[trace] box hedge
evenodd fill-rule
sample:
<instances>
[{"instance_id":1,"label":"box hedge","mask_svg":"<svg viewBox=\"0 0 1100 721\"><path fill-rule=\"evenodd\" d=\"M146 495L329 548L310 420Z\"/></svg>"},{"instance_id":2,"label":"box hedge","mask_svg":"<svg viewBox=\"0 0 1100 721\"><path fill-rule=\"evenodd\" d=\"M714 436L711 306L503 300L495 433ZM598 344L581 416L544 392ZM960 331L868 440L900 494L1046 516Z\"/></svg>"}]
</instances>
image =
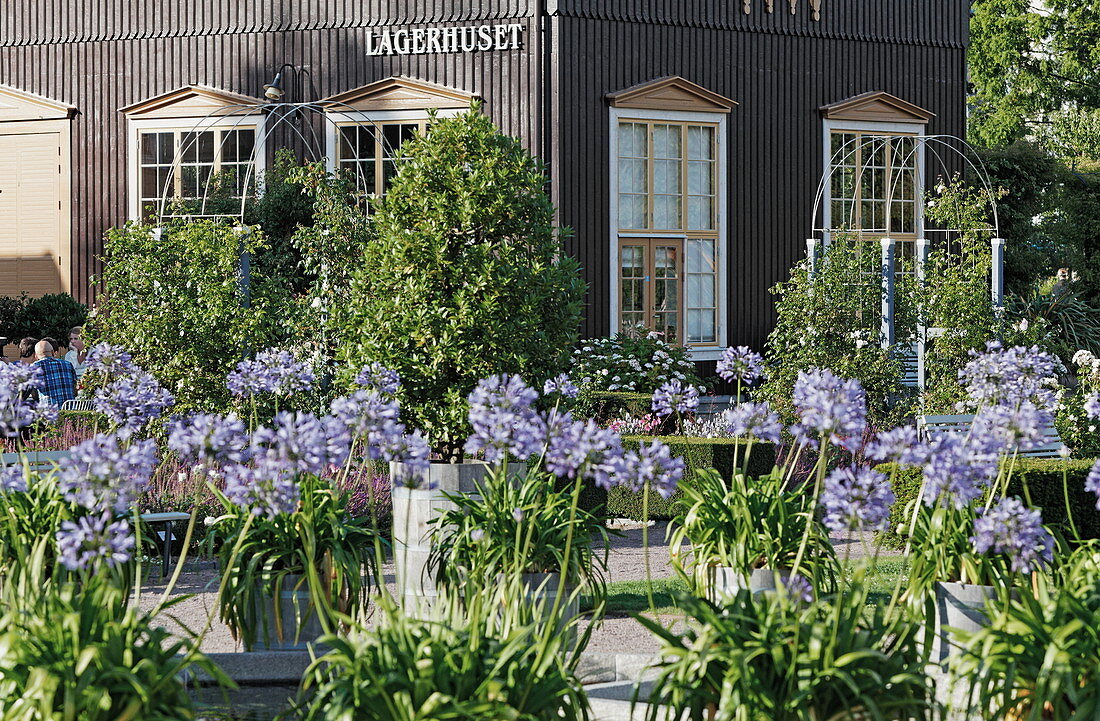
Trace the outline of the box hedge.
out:
<instances>
[{"instance_id":1,"label":"box hedge","mask_svg":"<svg viewBox=\"0 0 1100 721\"><path fill-rule=\"evenodd\" d=\"M704 438L677 436L668 436L658 438L670 447L673 456L685 459L686 468L684 480L690 483L697 470L712 468L718 470L725 478L733 474L735 450L742 446L736 455L742 462L747 444L742 440L727 438ZM589 508L606 503L608 516L616 518L644 519L643 494L618 487L607 491L592 486L584 489L581 504ZM776 462L776 450L774 445L760 442L753 444L747 470L750 476L762 475L771 471ZM652 490L649 495L648 519L667 520L674 516L673 504L683 496L679 490L666 500ZM636 450L641 442L653 440L649 437L633 436L623 436L623 446L629 450Z\"/></svg>"},{"instance_id":2,"label":"box hedge","mask_svg":"<svg viewBox=\"0 0 1100 721\"><path fill-rule=\"evenodd\" d=\"M585 388L575 402L572 411L574 416L580 418L591 418L602 424L629 414L635 417L643 416L652 412L652 395L644 393L606 391L590 391Z\"/></svg>"},{"instance_id":3,"label":"box hedge","mask_svg":"<svg viewBox=\"0 0 1100 721\"><path fill-rule=\"evenodd\" d=\"M1093 460L1028 459L1017 461L1008 490L1008 494L1024 498L1025 481L1033 506L1041 510L1044 522L1052 528L1057 528L1067 537L1071 535L1067 520L1063 489L1063 471L1075 525L1084 539L1100 538L1100 511L1096 509L1097 495L1084 489L1085 481L1093 464ZM904 542L895 532L901 524L909 520L905 517L905 508L919 494L923 471L918 468L907 468L899 471L894 479L893 488L896 500L891 509L889 532L884 540L896 546ZM888 465L878 468L889 475L893 469Z\"/></svg>"}]
</instances>

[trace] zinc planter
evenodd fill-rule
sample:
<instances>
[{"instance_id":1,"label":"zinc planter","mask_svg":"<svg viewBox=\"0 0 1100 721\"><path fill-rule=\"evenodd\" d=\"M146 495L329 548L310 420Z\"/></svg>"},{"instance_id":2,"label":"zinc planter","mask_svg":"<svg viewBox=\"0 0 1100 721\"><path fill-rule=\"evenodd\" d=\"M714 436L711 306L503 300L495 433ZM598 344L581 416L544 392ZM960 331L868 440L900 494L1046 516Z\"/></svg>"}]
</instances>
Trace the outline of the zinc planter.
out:
<instances>
[{"instance_id":1,"label":"zinc planter","mask_svg":"<svg viewBox=\"0 0 1100 721\"><path fill-rule=\"evenodd\" d=\"M256 639L252 649L259 651L305 650L324 633L312 602L306 580L297 574L283 577L278 599L273 599L265 592L257 593L257 618Z\"/></svg>"},{"instance_id":2,"label":"zinc planter","mask_svg":"<svg viewBox=\"0 0 1100 721\"><path fill-rule=\"evenodd\" d=\"M947 582L936 582L935 587L935 610L936 634L933 641L932 660L943 663L953 653L957 652L957 646L952 643L953 630L975 632L983 628L989 622L984 610L987 600L997 596L997 589L993 586Z\"/></svg>"},{"instance_id":3,"label":"zinc planter","mask_svg":"<svg viewBox=\"0 0 1100 721\"><path fill-rule=\"evenodd\" d=\"M427 564L431 549L430 535L431 523L442 512L455 509L455 504L444 494L477 496L478 486L490 468L482 462L456 464L431 463L426 477L413 489L399 483L392 488L394 562L398 601L409 616L420 617L427 615L438 595L437 585L428 570ZM402 471L408 471L406 464L391 463L391 478L402 477ZM526 472L525 464L512 463L507 471L514 475Z\"/></svg>"},{"instance_id":4,"label":"zinc planter","mask_svg":"<svg viewBox=\"0 0 1100 721\"><path fill-rule=\"evenodd\" d=\"M754 593L776 590L776 573L775 569L754 569L747 578L739 569L733 567L717 566L711 566L706 569L707 576L706 585L708 599L716 603L726 600L736 595L740 590L747 589ZM785 583L789 577L789 571L781 569L778 573L779 580Z\"/></svg>"}]
</instances>

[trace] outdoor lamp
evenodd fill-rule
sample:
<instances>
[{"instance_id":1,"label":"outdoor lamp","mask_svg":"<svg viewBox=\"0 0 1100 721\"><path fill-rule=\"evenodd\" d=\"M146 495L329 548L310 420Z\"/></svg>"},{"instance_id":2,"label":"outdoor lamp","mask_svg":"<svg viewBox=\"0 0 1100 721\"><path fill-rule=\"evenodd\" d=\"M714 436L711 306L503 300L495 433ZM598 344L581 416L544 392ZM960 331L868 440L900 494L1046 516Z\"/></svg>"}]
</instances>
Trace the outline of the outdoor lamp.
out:
<instances>
[{"instance_id":1,"label":"outdoor lamp","mask_svg":"<svg viewBox=\"0 0 1100 721\"><path fill-rule=\"evenodd\" d=\"M284 91L281 87L282 79L282 72L280 68L271 83L263 86L265 97L270 100L279 100L285 95Z\"/></svg>"}]
</instances>

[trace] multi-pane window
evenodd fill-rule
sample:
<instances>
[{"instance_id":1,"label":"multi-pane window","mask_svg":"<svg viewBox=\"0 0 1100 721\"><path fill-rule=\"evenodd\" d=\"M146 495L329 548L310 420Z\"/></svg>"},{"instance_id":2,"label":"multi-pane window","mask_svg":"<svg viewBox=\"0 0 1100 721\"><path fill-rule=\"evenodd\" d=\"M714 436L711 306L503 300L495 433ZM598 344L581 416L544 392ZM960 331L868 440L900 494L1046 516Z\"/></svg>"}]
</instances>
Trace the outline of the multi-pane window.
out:
<instances>
[{"instance_id":1,"label":"multi-pane window","mask_svg":"<svg viewBox=\"0 0 1100 721\"><path fill-rule=\"evenodd\" d=\"M213 189L209 183L215 175L229 187L229 195L238 199L245 193L246 185L254 184L253 157L256 139L256 128L246 128L195 130L162 129L139 132L139 179L140 207L143 218L161 211L162 203L210 200Z\"/></svg>"},{"instance_id":2,"label":"multi-pane window","mask_svg":"<svg viewBox=\"0 0 1100 721\"><path fill-rule=\"evenodd\" d=\"M358 125L343 125L339 127L338 158L338 167L354 178L357 192L360 196L380 195L384 193L397 172L396 154L401 145L418 131L425 130L426 120L375 123L369 122Z\"/></svg>"},{"instance_id":3,"label":"multi-pane window","mask_svg":"<svg viewBox=\"0 0 1100 721\"><path fill-rule=\"evenodd\" d=\"M630 329L641 325L664 334L667 340L695 345L713 345L718 343L718 278L719 268L717 228L718 188L717 124L636 120L622 120L618 127L618 224L620 232L619 304L621 329ZM676 234L679 238L640 238L646 233Z\"/></svg>"},{"instance_id":4,"label":"multi-pane window","mask_svg":"<svg viewBox=\"0 0 1100 721\"><path fill-rule=\"evenodd\" d=\"M913 136L851 131L831 132L831 152L832 162L830 192L831 230L843 229L906 240L915 238L918 220L917 143Z\"/></svg>"}]
</instances>

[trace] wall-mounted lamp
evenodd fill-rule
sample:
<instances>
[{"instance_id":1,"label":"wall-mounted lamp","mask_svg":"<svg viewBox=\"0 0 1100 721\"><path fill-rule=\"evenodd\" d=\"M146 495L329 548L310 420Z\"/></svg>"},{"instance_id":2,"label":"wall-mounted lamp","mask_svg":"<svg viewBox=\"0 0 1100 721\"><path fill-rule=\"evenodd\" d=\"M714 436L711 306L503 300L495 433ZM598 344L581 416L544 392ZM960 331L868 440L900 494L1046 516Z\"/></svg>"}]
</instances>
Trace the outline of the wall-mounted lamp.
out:
<instances>
[{"instance_id":1,"label":"wall-mounted lamp","mask_svg":"<svg viewBox=\"0 0 1100 721\"><path fill-rule=\"evenodd\" d=\"M282 74L281 69L276 74L274 78L270 83L263 86L264 91L264 95L267 99L275 101L283 98L285 93L281 86L282 82Z\"/></svg>"}]
</instances>

